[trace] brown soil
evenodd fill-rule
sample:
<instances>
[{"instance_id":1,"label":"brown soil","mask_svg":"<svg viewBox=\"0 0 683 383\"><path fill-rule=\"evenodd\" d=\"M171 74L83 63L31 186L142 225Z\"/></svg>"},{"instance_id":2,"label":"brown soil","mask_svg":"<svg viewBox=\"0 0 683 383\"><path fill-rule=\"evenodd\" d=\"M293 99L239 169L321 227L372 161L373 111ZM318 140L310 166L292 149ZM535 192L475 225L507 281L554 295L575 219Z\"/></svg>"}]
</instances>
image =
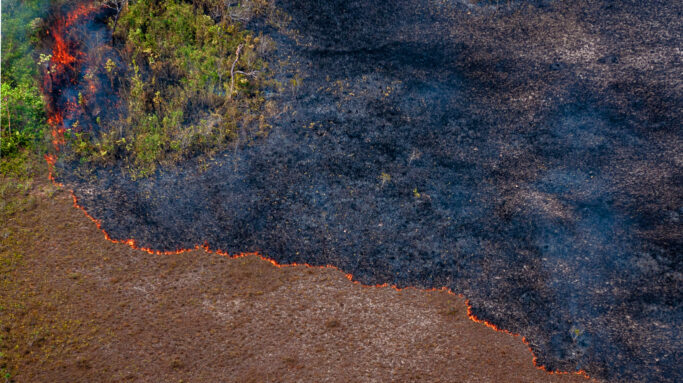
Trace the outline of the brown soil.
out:
<instances>
[{"instance_id":1,"label":"brown soil","mask_svg":"<svg viewBox=\"0 0 683 383\"><path fill-rule=\"evenodd\" d=\"M0 253L0 381L33 382L379 382L391 381L464 382L520 382L587 381L581 377L551 375L532 366L532 354L519 338L497 332L468 319L464 299L442 292L365 287L350 282L339 270L298 267L278 268L257 257L229 259L199 250L179 255L157 256L109 242L88 218L73 206L69 193L50 184L42 173L25 192L4 192L1 216ZM15 180L2 179L4 186Z\"/></svg>"}]
</instances>

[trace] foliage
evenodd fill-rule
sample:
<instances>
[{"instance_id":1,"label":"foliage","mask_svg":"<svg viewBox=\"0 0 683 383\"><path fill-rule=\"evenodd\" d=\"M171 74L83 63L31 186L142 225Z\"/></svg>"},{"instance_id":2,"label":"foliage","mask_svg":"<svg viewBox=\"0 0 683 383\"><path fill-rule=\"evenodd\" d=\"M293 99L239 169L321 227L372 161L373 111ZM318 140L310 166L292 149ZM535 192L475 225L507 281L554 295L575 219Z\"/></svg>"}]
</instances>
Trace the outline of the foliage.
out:
<instances>
[{"instance_id":1,"label":"foliage","mask_svg":"<svg viewBox=\"0 0 683 383\"><path fill-rule=\"evenodd\" d=\"M0 144L0 154L3 158L15 156L23 148L38 148L43 139L47 129L44 103L37 88L31 83L20 83L14 87L3 81L1 88L2 106L0 124L2 131L2 140Z\"/></svg>"},{"instance_id":2,"label":"foliage","mask_svg":"<svg viewBox=\"0 0 683 383\"><path fill-rule=\"evenodd\" d=\"M32 44L36 38L33 32L35 31L43 14L45 1L37 0L3 0L2 5L2 46L1 50L2 72L2 82L14 86L21 84L32 84L38 73L32 54L33 50Z\"/></svg>"},{"instance_id":3,"label":"foliage","mask_svg":"<svg viewBox=\"0 0 683 383\"><path fill-rule=\"evenodd\" d=\"M264 102L261 91L267 80L266 73L267 69L262 58L273 43L260 36L254 36L226 11L226 3L219 1L198 1L194 2L139 0L124 8L119 18L115 36L122 59L129 68L116 71L116 64L109 58L100 69L118 77L112 81L124 83L120 95L127 107L127 113L117 121L105 122L111 128L93 140L93 145L75 143L89 149L81 152L90 160L107 163L122 159L131 171L132 177L144 177L154 172L158 164L175 162L183 158L210 153L224 147L238 136L240 128L264 120L259 116ZM235 76L233 93L230 94L231 74ZM238 46L243 46L238 58L236 54ZM230 73L234 62L236 71Z\"/></svg>"},{"instance_id":4,"label":"foliage","mask_svg":"<svg viewBox=\"0 0 683 383\"><path fill-rule=\"evenodd\" d=\"M92 115L93 126L86 126L87 119L68 125L65 136L70 150L61 153L83 163L112 164L119 161L136 178L151 175L159 164L174 163L182 159L199 155L209 155L232 144L243 143L242 137L267 133L264 112L273 110L273 105L266 105L261 91L269 84L268 69L263 59L273 47L273 41L263 36L254 36L244 25L259 15L274 20L278 17L267 0L246 0L235 4L216 0L179 1L133 0L122 2L119 11L110 21L111 30L116 25L113 50L115 57L99 48L93 52L84 76L89 81L102 77L117 92L123 106L118 117L101 119L96 115ZM5 162L9 157L24 158L19 153L24 150L45 151L47 127L44 102L39 93L37 62L42 63L50 60L50 56L34 57L33 45L37 42L36 31L45 27L42 21L49 4L57 5L69 2L62 0L8 0L3 2L2 47L2 107L0 111L0 125L2 132L1 155ZM86 112L94 99L78 91L77 105Z\"/></svg>"},{"instance_id":5,"label":"foliage","mask_svg":"<svg viewBox=\"0 0 683 383\"><path fill-rule=\"evenodd\" d=\"M3 173L7 170L23 166L19 163L25 156L20 153L26 150L44 151L45 134L47 131L45 107L36 83L38 71L33 55L32 45L36 38L34 34L43 11L43 1L35 0L6 0L2 6L2 76L0 118L0 169Z\"/></svg>"}]
</instances>

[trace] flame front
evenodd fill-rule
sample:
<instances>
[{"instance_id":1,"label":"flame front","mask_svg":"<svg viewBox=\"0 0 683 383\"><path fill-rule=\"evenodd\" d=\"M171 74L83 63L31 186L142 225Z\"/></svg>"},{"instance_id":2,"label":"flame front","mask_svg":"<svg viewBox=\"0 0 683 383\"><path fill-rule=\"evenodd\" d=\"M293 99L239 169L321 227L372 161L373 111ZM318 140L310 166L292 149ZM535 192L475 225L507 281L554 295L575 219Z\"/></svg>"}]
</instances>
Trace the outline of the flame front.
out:
<instances>
[{"instance_id":1,"label":"flame front","mask_svg":"<svg viewBox=\"0 0 683 383\"><path fill-rule=\"evenodd\" d=\"M79 65L86 57L86 53L74 49L74 44L70 44L67 38L71 33L71 28L91 16L100 8L92 4L86 5L82 4L70 12L64 17L58 19L51 30L51 34L53 38L52 55L49 68L44 72L43 91L53 102L48 105L48 122L51 128L52 141L55 152L59 152L60 146L65 144L64 134L66 130L64 123L65 117L70 120L75 119L82 111L77 102L71 98L61 106L51 98L54 83L59 84L66 76L70 82L78 82ZM74 207L80 210L100 229L107 240L112 242L126 245L153 255L174 255L200 249L221 256L232 258L239 258L249 256L257 256L277 267L300 267L332 269L342 272L348 280L356 284L360 284L364 287L373 287L378 288L389 287L397 291L405 290L394 285L387 284L373 285L363 285L354 279L353 275L342 271L333 265L315 266L304 263L281 264L257 252L230 253L219 249L210 249L207 244L197 245L193 248L162 251L144 247L140 247L134 239L114 239L104 230L100 221L89 214L79 203L75 194L70 190ZM532 360L535 367L545 371L550 374L576 374L589 380L589 376L585 371L581 370L575 372L551 371L539 364L531 346L527 339L522 336L522 341L529 349L533 356ZM470 320L484 325L496 331L516 337L521 336L499 327L494 324L478 318L473 314L470 302L466 299L467 313ZM56 186L65 186L54 179L53 171L58 158L56 154L47 154L45 158L49 170L48 177ZM462 298L462 294L456 294L447 287L424 289L424 291L443 291ZM87 79L89 94L95 94L97 87L91 79ZM77 74L69 76L69 71Z\"/></svg>"}]
</instances>

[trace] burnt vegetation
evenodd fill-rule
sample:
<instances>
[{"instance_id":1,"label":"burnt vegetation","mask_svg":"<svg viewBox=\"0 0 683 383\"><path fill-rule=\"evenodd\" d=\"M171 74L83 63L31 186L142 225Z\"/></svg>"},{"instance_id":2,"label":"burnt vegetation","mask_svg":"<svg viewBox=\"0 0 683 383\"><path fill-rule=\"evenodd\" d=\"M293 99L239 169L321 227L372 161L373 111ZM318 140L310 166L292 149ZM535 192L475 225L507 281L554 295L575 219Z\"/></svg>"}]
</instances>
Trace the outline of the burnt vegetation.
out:
<instances>
[{"instance_id":1,"label":"burnt vegetation","mask_svg":"<svg viewBox=\"0 0 683 383\"><path fill-rule=\"evenodd\" d=\"M474 315L526 337L542 365L550 370L587 371L589 375L613 381L680 381L680 333L676 328L683 314L681 244L680 122L681 112L680 61L675 52L681 37L670 32L680 26L681 5L671 3L530 1L491 2L406 0L370 2L282 0L276 4L291 17L293 35L279 27L262 30L276 42L276 50L266 58L277 82L297 84L294 92L276 94L278 114L265 122L271 125L268 136L238 150L225 149L210 168L192 161L135 181L102 170L83 177L65 165L63 180L74 187L81 203L115 240L133 238L140 247L171 251L203 244L229 252L258 251L280 263L333 264L366 284L450 288L469 297ZM300 77L292 76L280 62L294 62Z\"/></svg>"}]
</instances>

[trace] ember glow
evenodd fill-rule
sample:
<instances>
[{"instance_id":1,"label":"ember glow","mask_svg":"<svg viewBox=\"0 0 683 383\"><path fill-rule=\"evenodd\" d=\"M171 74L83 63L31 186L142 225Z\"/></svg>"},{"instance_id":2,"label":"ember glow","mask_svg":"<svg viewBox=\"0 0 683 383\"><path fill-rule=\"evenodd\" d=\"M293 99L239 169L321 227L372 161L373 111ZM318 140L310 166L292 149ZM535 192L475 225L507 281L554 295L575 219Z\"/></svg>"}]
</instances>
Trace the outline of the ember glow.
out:
<instances>
[{"instance_id":1,"label":"ember glow","mask_svg":"<svg viewBox=\"0 0 683 383\"><path fill-rule=\"evenodd\" d=\"M71 77L67 71L72 71L76 73L79 71L78 65L83 59L84 53L78 50L71 41L67 39L67 34L75 23L92 15L98 9L92 5L80 5L65 17L57 18L51 32L53 40L52 56L49 67L44 72L43 91L53 103L49 106L50 112L48 122L51 128L54 150L59 151L61 145L65 144L64 135L66 128L64 124L64 112L69 119L75 119L79 112L76 104L72 101L64 107L56 104L55 100L52 96L53 84L58 84L66 77L70 77L69 81L76 81L76 77Z\"/></svg>"},{"instance_id":2,"label":"ember glow","mask_svg":"<svg viewBox=\"0 0 683 383\"><path fill-rule=\"evenodd\" d=\"M69 49L64 39L63 33L64 25L60 26L56 26L51 33L54 38L55 42L54 44L52 62L60 65L65 66L73 64L77 60L74 56L69 53Z\"/></svg>"}]
</instances>

